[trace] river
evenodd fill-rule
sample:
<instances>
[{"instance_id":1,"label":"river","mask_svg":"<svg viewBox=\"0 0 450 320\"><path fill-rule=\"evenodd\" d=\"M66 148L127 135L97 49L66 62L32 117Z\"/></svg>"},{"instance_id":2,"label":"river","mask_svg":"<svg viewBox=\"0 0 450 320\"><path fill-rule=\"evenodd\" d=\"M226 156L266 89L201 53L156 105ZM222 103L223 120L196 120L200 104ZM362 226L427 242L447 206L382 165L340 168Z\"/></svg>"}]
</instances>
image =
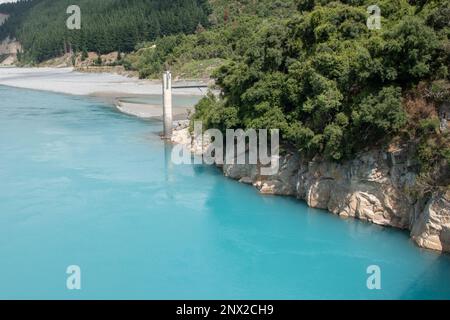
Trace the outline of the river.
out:
<instances>
[{"instance_id":1,"label":"river","mask_svg":"<svg viewBox=\"0 0 450 320\"><path fill-rule=\"evenodd\" d=\"M259 195L255 188L224 178L218 168L198 165L175 165L170 162L171 147L160 140L161 122L146 121L119 113L113 107L94 99L5 87L0 86L0 298L7 299L317 299L405 299L450 298L450 257L416 247L405 232L350 219L345 220L324 211L309 208L302 202L292 198ZM67 290L67 267L74 265L81 269L81 290ZM369 290L366 284L368 277L367 268L372 265L380 266L381 274L381 290Z\"/></svg>"}]
</instances>

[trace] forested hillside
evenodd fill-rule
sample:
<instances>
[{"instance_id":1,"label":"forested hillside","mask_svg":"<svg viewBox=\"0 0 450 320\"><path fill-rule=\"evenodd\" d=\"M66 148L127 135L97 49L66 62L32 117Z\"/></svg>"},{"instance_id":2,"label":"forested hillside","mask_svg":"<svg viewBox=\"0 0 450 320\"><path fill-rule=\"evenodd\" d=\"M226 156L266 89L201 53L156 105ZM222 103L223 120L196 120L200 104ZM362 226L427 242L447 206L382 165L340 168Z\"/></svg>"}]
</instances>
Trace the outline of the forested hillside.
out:
<instances>
[{"instance_id":1,"label":"forested hillside","mask_svg":"<svg viewBox=\"0 0 450 320\"><path fill-rule=\"evenodd\" d=\"M10 36L14 37L16 35L16 31L22 24L25 16L32 6L34 6L39 0L35 0L34 2L26 0L20 0L17 2L0 4L0 13L9 15L7 22L0 27L0 41Z\"/></svg>"},{"instance_id":2,"label":"forested hillside","mask_svg":"<svg viewBox=\"0 0 450 320\"><path fill-rule=\"evenodd\" d=\"M156 41L146 42L139 45L136 52L125 59L125 63L128 68L139 71L140 76L144 78L158 78L163 68L168 66L176 76L200 78L209 77L214 69L227 61L238 59L243 56L245 52L251 48L252 40L263 25L282 20L292 16L296 9L294 0L209 0L213 12L209 17L209 28L197 28L195 35L180 34L157 39Z\"/></svg>"},{"instance_id":3,"label":"forested hillside","mask_svg":"<svg viewBox=\"0 0 450 320\"><path fill-rule=\"evenodd\" d=\"M0 37L10 35L16 37L23 45L26 57L30 60L40 61L60 55L71 49L75 51L93 51L101 53L107 53L112 51L131 52L137 43L154 39L161 36L179 33L193 33L199 25L207 26L210 12L207 0L105 0L98 1L88 0L30 0L14 6L8 5L0 5L0 11L11 12L11 17L4 26L0 28ZM68 17L66 10L69 5L78 5L81 9L82 25L81 30L69 30L66 26L66 21Z\"/></svg>"},{"instance_id":4,"label":"forested hillside","mask_svg":"<svg viewBox=\"0 0 450 320\"><path fill-rule=\"evenodd\" d=\"M247 48L247 37L251 37L262 21L286 18L295 11L294 0L175 0L171 1L155 0L80 0L76 1L62 0L22 0L18 3L0 5L0 12L10 13L11 17L6 25L0 28L0 39L10 36L18 38L23 45L26 54L19 56L24 63L38 62L61 55L68 51L92 51L103 54L113 51L129 52L135 49L139 50L125 61L127 67L139 71L141 77L158 77L165 65L170 65L176 75L191 77L209 77L215 67L220 66L223 62L241 55ZM82 12L82 27L80 31L67 29L64 24L68 16L65 9L72 4L79 4Z\"/></svg>"}]
</instances>

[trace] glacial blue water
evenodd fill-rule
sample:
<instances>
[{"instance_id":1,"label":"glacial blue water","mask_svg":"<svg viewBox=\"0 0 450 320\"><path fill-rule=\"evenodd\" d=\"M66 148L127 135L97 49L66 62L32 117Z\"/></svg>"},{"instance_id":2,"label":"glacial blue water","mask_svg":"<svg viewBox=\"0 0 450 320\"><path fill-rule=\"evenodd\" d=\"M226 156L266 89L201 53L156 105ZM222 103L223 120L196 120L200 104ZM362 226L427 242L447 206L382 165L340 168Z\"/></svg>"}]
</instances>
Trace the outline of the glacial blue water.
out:
<instances>
[{"instance_id":1,"label":"glacial blue water","mask_svg":"<svg viewBox=\"0 0 450 320\"><path fill-rule=\"evenodd\" d=\"M170 164L170 146L165 146L158 136L161 126L160 122L149 122L118 113L112 107L92 99L10 88L0 86L0 298L47 299L300 299L405 299L450 298L450 257L418 248L409 240L408 233L350 219L345 221L327 212L308 208L304 203L290 198L262 196L252 187L224 178L216 168L205 166L178 166ZM77 264L81 269L81 290L66 289L66 268ZM381 290L368 290L366 268L377 264L381 269Z\"/></svg>"}]
</instances>

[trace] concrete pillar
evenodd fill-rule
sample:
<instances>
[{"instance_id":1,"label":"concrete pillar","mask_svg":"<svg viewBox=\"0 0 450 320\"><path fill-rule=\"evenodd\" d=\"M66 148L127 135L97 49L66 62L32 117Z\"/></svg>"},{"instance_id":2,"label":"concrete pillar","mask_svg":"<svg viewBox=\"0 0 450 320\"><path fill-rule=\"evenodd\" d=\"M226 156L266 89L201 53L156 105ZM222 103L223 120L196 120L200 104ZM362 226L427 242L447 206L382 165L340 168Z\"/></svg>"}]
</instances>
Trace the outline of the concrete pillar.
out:
<instances>
[{"instance_id":1,"label":"concrete pillar","mask_svg":"<svg viewBox=\"0 0 450 320\"><path fill-rule=\"evenodd\" d=\"M171 139L172 136L173 126L172 99L172 85L171 72L166 70L163 75L163 117L164 129L163 138L167 139Z\"/></svg>"}]
</instances>

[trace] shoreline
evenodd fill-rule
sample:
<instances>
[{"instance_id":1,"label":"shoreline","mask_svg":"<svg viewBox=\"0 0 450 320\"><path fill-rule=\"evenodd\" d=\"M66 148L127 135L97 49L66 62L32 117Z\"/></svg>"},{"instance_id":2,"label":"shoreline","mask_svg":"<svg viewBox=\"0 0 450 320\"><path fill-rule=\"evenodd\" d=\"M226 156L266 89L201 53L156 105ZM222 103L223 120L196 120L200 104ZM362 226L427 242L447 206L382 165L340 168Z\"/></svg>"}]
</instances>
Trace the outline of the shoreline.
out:
<instances>
[{"instance_id":1,"label":"shoreline","mask_svg":"<svg viewBox=\"0 0 450 320\"><path fill-rule=\"evenodd\" d=\"M306 202L309 207L322 209L345 218L351 217L368 221L375 224L410 230L410 236L418 246L442 252L450 252L450 226L444 213L450 208L450 192L436 192L426 199L413 199L403 191L414 186L417 173L411 165L411 151L407 148L398 151L378 150L359 155L356 159L339 165L319 159L311 162L304 162L298 153L282 157L280 173L270 178L260 176L252 166L226 165L222 169L225 176L254 186L263 194L293 196ZM162 115L162 107L153 103L134 103L131 99L137 99L161 97L161 82L156 81L132 79L117 75L74 72L72 68L59 69L51 68L21 69L20 68L0 69L0 85L96 98L114 106L122 113L145 119L160 119ZM172 143L179 144L190 143L192 138L186 130L175 130ZM201 97L204 93L196 89L184 89L176 92L175 97ZM174 106L174 122L186 119L189 107L181 107ZM203 150L204 146L195 146L193 153Z\"/></svg>"},{"instance_id":2,"label":"shoreline","mask_svg":"<svg viewBox=\"0 0 450 320\"><path fill-rule=\"evenodd\" d=\"M339 164L317 157L309 161L305 160L299 152L290 152L280 157L280 167L278 172L271 176L260 175L260 165L237 164L236 154L234 164L217 165L225 177L250 185L257 189L261 195L272 195L293 197L307 204L309 208L323 209L344 219L352 218L384 227L389 227L401 230L408 230L411 241L421 248L444 254L450 254L450 222L447 217L450 213L450 190L438 190L423 198L418 199L403 191L414 186L417 175L413 165L411 149L407 147L394 151L376 149L358 154L355 158ZM181 126L174 130L171 143L182 145L192 154L202 156L209 144L204 138L200 146L187 128Z\"/></svg>"},{"instance_id":3,"label":"shoreline","mask_svg":"<svg viewBox=\"0 0 450 320\"><path fill-rule=\"evenodd\" d=\"M156 103L137 103L120 100L133 98L140 99L147 99L161 96L161 90L162 81L154 80L143 80L135 78L131 78L120 75L107 73L85 73L74 71L74 68L55 68L46 67L42 68L0 68L0 85L18 88L51 92L79 96L85 96L99 99L104 102L115 106L116 109L123 113L145 119L156 119L158 120L162 118L162 107ZM206 93L196 89L178 89L173 97L197 97L200 99ZM193 105L184 105L180 106L174 106L174 120L181 120L186 119ZM205 83L201 81L187 81L178 81L177 83Z\"/></svg>"},{"instance_id":4,"label":"shoreline","mask_svg":"<svg viewBox=\"0 0 450 320\"><path fill-rule=\"evenodd\" d=\"M163 113L162 107L159 105L147 104L124 102L120 98L116 98L113 103L116 108L121 112L128 115L135 116L142 119L153 119L162 121ZM193 109L193 107L178 107L173 109L173 121L182 120L186 120Z\"/></svg>"}]
</instances>

